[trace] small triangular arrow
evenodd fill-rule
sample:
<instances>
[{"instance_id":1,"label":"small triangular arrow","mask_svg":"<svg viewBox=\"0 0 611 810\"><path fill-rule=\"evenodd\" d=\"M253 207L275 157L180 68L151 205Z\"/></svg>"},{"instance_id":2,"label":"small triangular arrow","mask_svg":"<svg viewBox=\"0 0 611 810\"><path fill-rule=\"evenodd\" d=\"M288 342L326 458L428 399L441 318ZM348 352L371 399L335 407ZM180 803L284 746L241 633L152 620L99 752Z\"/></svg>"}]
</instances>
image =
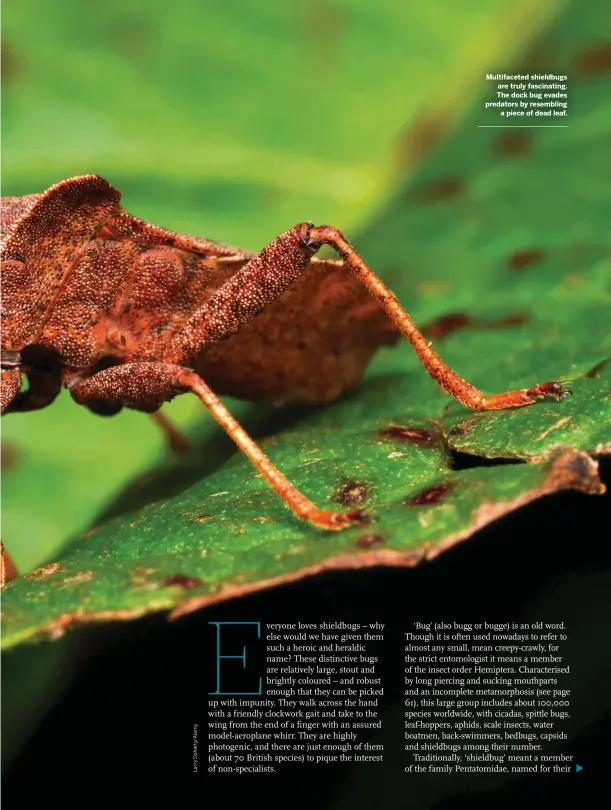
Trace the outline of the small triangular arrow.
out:
<instances>
[{"instance_id":1,"label":"small triangular arrow","mask_svg":"<svg viewBox=\"0 0 611 810\"><path fill-rule=\"evenodd\" d=\"M583 770L583 767L577 764L576 765L576 772Z\"/></svg>"}]
</instances>

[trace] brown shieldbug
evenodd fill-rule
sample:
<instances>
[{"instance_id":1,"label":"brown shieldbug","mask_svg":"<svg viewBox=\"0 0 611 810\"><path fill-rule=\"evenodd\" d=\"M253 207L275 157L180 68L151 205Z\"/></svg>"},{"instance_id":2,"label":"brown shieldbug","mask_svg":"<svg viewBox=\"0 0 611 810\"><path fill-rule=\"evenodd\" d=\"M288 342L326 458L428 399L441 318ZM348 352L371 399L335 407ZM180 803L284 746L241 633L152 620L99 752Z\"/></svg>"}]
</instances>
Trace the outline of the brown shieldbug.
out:
<instances>
[{"instance_id":1,"label":"brown shieldbug","mask_svg":"<svg viewBox=\"0 0 611 810\"><path fill-rule=\"evenodd\" d=\"M90 175L63 180L43 193L2 199L2 412L34 410L50 404L65 385L75 401L102 415L111 415L126 407L153 414L175 395L188 391L195 393L296 516L322 528L336 530L363 520L360 509L339 513L319 509L285 478L235 420L213 392L255 400L329 402L356 385L376 348L394 343L401 333L409 340L427 371L445 390L469 408L484 410L521 407L547 397L560 400L569 390L555 381L488 397L462 379L443 362L396 299L336 228L302 223L281 234L257 254L164 229L131 216L120 206L120 193L101 177ZM343 261L321 260L313 257L325 243L337 250ZM29 389L21 391L21 374L28 376Z\"/></svg>"}]
</instances>

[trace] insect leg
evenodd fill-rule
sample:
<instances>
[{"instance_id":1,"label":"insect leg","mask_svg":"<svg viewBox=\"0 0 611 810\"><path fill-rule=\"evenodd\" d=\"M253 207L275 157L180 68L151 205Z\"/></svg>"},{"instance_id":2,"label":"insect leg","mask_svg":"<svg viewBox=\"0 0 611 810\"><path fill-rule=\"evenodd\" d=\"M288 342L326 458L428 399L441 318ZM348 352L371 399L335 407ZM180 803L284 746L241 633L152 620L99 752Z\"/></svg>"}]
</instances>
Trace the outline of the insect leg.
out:
<instances>
[{"instance_id":1,"label":"insect leg","mask_svg":"<svg viewBox=\"0 0 611 810\"><path fill-rule=\"evenodd\" d=\"M61 381L58 370L38 368L26 368L22 371L27 377L29 388L25 391L21 391L15 395L8 409L10 412L17 411L22 412L38 410L46 407L54 401L61 391Z\"/></svg>"},{"instance_id":2,"label":"insect leg","mask_svg":"<svg viewBox=\"0 0 611 810\"><path fill-rule=\"evenodd\" d=\"M20 390L22 384L20 371L17 369L3 369L1 375L0 397L1 401L1 412L4 413L8 408Z\"/></svg>"},{"instance_id":3,"label":"insect leg","mask_svg":"<svg viewBox=\"0 0 611 810\"><path fill-rule=\"evenodd\" d=\"M529 405L543 398L552 398L558 401L570 392L566 385L556 382L548 382L525 388L488 396L472 385L468 383L447 366L433 349L394 295L373 272L337 228L330 226L312 227L311 226L305 238L313 248L326 244L332 246L375 298L379 301L405 337L410 342L423 365L431 376L450 394L463 404L473 409L481 411L520 407Z\"/></svg>"},{"instance_id":4,"label":"insect leg","mask_svg":"<svg viewBox=\"0 0 611 810\"><path fill-rule=\"evenodd\" d=\"M152 420L159 428L162 432L166 440L168 445L172 451L178 454L183 454L187 452L189 448L189 441L172 423L160 410L150 414Z\"/></svg>"},{"instance_id":5,"label":"insect leg","mask_svg":"<svg viewBox=\"0 0 611 810\"><path fill-rule=\"evenodd\" d=\"M190 369L171 364L148 362L115 365L70 386L71 396L81 404L87 404L87 399L102 400L107 399L133 409L153 412L164 402L178 394L189 390L196 394L219 423L282 499L295 516L318 527L329 530L339 530L351 525L364 522L365 516L361 509L340 513L319 509L296 488L286 478L269 460L255 442L248 435L206 384L203 379Z\"/></svg>"},{"instance_id":6,"label":"insect leg","mask_svg":"<svg viewBox=\"0 0 611 810\"><path fill-rule=\"evenodd\" d=\"M298 225L277 237L232 276L183 324L166 349L162 359L170 363L192 365L191 361L204 349L229 337L250 321L268 305L275 300L306 271L317 248L312 246L301 238L305 225Z\"/></svg>"}]
</instances>

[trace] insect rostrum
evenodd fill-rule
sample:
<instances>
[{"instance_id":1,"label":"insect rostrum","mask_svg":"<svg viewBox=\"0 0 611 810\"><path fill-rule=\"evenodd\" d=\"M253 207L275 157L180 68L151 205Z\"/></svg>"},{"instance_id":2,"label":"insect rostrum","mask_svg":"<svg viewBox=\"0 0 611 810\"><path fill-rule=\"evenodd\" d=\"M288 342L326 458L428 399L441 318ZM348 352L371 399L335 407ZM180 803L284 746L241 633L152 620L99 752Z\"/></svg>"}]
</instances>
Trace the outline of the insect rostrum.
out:
<instances>
[{"instance_id":1,"label":"insect rostrum","mask_svg":"<svg viewBox=\"0 0 611 810\"><path fill-rule=\"evenodd\" d=\"M120 193L101 177L88 175L66 179L42 193L2 199L2 412L34 410L50 405L64 385L75 401L102 415L116 414L123 406L152 414L175 395L188 391L195 393L297 517L326 529L341 529L365 518L360 509L341 513L319 509L286 480L228 412L214 392L255 400L329 402L356 385L376 348L393 344L402 333L411 343L427 371L449 393L469 407L480 410L522 407L546 397L560 399L569 391L553 381L488 397L459 377L440 359L400 304L336 228L300 223L276 238L257 254L167 230L133 217L120 206ZM324 243L334 247L343 261L319 260L313 256ZM30 382L27 391L20 390L24 373Z\"/></svg>"}]
</instances>

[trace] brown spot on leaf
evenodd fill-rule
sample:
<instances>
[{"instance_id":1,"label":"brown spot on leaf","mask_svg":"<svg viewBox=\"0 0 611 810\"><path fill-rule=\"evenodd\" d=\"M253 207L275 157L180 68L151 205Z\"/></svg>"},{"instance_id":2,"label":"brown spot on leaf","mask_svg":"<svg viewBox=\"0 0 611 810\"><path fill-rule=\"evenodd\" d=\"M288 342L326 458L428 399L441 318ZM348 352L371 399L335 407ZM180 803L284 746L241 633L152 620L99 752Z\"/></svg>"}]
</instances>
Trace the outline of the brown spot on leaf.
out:
<instances>
[{"instance_id":1,"label":"brown spot on leaf","mask_svg":"<svg viewBox=\"0 0 611 810\"><path fill-rule=\"evenodd\" d=\"M471 317L465 313L449 313L433 320L424 325L421 330L426 337L435 340L439 340L456 331L466 328L473 323Z\"/></svg>"},{"instance_id":2,"label":"brown spot on leaf","mask_svg":"<svg viewBox=\"0 0 611 810\"><path fill-rule=\"evenodd\" d=\"M520 157L528 154L532 151L533 141L531 133L508 133L501 133L494 141L493 147L495 152L500 155L506 157Z\"/></svg>"},{"instance_id":3,"label":"brown spot on leaf","mask_svg":"<svg viewBox=\"0 0 611 810\"><path fill-rule=\"evenodd\" d=\"M165 578L163 581L163 585L167 587L180 587L186 590L195 588L202 584L203 580L200 578L181 574L177 574Z\"/></svg>"},{"instance_id":4,"label":"brown spot on leaf","mask_svg":"<svg viewBox=\"0 0 611 810\"><path fill-rule=\"evenodd\" d=\"M603 43L580 54L574 61L574 68L577 73L583 76L595 76L611 71L611 43Z\"/></svg>"},{"instance_id":5,"label":"brown spot on leaf","mask_svg":"<svg viewBox=\"0 0 611 810\"><path fill-rule=\"evenodd\" d=\"M392 425L377 432L384 437L408 442L419 445L430 446L436 442L436 436L433 430L417 427L411 427L396 425Z\"/></svg>"},{"instance_id":6,"label":"brown spot on leaf","mask_svg":"<svg viewBox=\"0 0 611 810\"><path fill-rule=\"evenodd\" d=\"M451 481L445 481L431 486L425 489L413 496L407 499L406 504L412 506L425 506L434 505L440 502L446 495L450 491L455 487L455 483Z\"/></svg>"},{"instance_id":7,"label":"brown spot on leaf","mask_svg":"<svg viewBox=\"0 0 611 810\"><path fill-rule=\"evenodd\" d=\"M444 131L447 127L448 121L447 116L443 116L439 113L428 113L419 117L415 121L400 138L396 151L399 167L410 167L419 162L438 144Z\"/></svg>"},{"instance_id":8,"label":"brown spot on leaf","mask_svg":"<svg viewBox=\"0 0 611 810\"><path fill-rule=\"evenodd\" d=\"M521 325L527 322L527 317L521 313L513 313L499 319L474 318L465 313L448 313L424 325L421 330L425 336L432 340L440 340L446 337L451 333L469 328L481 329L502 328Z\"/></svg>"},{"instance_id":9,"label":"brown spot on leaf","mask_svg":"<svg viewBox=\"0 0 611 810\"><path fill-rule=\"evenodd\" d=\"M382 535L377 533L369 533L360 536L355 542L355 544L358 548L362 548L366 549L376 547L384 543L384 539Z\"/></svg>"},{"instance_id":10,"label":"brown spot on leaf","mask_svg":"<svg viewBox=\"0 0 611 810\"><path fill-rule=\"evenodd\" d=\"M349 506L360 505L365 502L371 490L371 485L366 482L362 482L351 480L339 485L333 496L333 500L340 504Z\"/></svg>"},{"instance_id":11,"label":"brown spot on leaf","mask_svg":"<svg viewBox=\"0 0 611 810\"><path fill-rule=\"evenodd\" d=\"M515 252L508 258L508 265L511 270L521 271L529 267L542 261L545 255L543 251L539 249L527 249Z\"/></svg>"},{"instance_id":12,"label":"brown spot on leaf","mask_svg":"<svg viewBox=\"0 0 611 810\"><path fill-rule=\"evenodd\" d=\"M412 194L415 199L422 203L429 204L433 204L441 201L445 201L457 197L463 190L464 184L461 178L454 176L445 176L437 179L427 184L421 186L413 190Z\"/></svg>"}]
</instances>

